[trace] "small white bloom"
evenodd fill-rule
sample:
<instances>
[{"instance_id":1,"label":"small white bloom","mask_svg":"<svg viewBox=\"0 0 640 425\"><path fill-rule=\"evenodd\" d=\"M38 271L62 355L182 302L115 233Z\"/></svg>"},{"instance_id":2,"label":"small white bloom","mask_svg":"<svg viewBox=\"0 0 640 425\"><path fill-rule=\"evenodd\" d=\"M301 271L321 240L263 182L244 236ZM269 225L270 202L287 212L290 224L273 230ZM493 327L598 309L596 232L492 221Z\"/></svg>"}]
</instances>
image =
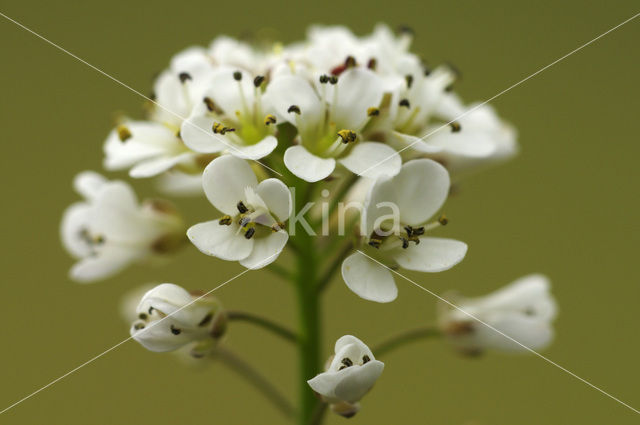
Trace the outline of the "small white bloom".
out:
<instances>
[{"instance_id":1,"label":"small white bloom","mask_svg":"<svg viewBox=\"0 0 640 425\"><path fill-rule=\"evenodd\" d=\"M156 186L159 191L167 195L178 197L199 196L203 195L202 178L202 173L192 174L173 170L159 175L156 180Z\"/></svg>"},{"instance_id":2,"label":"small white bloom","mask_svg":"<svg viewBox=\"0 0 640 425\"><path fill-rule=\"evenodd\" d=\"M195 353L200 353L206 348L210 348L214 341L211 327L215 323L217 314L221 312L221 305L214 297L208 296L198 298L179 286L171 283L163 283L146 292L140 301L136 309L137 318L131 326L130 333L133 338L150 351L163 352L176 350L190 343L198 343Z\"/></svg>"},{"instance_id":3,"label":"small white bloom","mask_svg":"<svg viewBox=\"0 0 640 425\"><path fill-rule=\"evenodd\" d=\"M240 68L250 73L266 73L265 67L269 58L261 51L246 43L227 36L219 36L214 39L208 49L208 53L215 65L220 66L230 66L236 68Z\"/></svg>"},{"instance_id":4,"label":"small white bloom","mask_svg":"<svg viewBox=\"0 0 640 425\"><path fill-rule=\"evenodd\" d=\"M335 412L349 417L354 415L359 409L359 402L371 389L381 374L384 368L384 363L376 360L369 347L356 337L349 335L345 335L337 340L335 347L335 355L326 371L307 381L311 388L322 397L324 401L331 404Z\"/></svg>"},{"instance_id":5,"label":"small white bloom","mask_svg":"<svg viewBox=\"0 0 640 425\"><path fill-rule=\"evenodd\" d=\"M380 177L371 188L364 206L361 229L366 243L364 249L367 254L381 263L393 268L398 266L410 270L426 272L439 272L451 268L463 259L467 251L467 245L461 241L426 236L429 230L447 222L443 217L432 223L426 223L442 206L448 195L450 182L447 170L435 161L427 159L408 161L395 177ZM342 275L348 287L362 298L379 302L391 302L397 297L397 288L390 270L359 252L355 252L345 259L342 265Z\"/></svg>"},{"instance_id":6,"label":"small white bloom","mask_svg":"<svg viewBox=\"0 0 640 425\"><path fill-rule=\"evenodd\" d=\"M465 353L474 354L487 349L493 349L514 352L528 352L521 344L533 350L539 350L549 346L554 334L552 323L556 316L557 310L556 302L550 292L550 283L547 277L537 274L532 274L521 278L493 293L479 298L468 298L458 297L450 300L463 311L451 307L442 303L439 316L439 325L455 346ZM520 343L520 345L476 320L472 317L477 318Z\"/></svg>"},{"instance_id":7,"label":"small white bloom","mask_svg":"<svg viewBox=\"0 0 640 425\"><path fill-rule=\"evenodd\" d=\"M296 126L300 145L290 146L284 153L284 162L288 169L298 177L310 182L319 181L329 176L334 171L337 161L352 172L374 178L381 175L393 175L399 171L401 160L392 148L382 143L364 140L360 140L359 133L377 111L383 96L383 88L380 80L373 71L356 67L352 67L341 73L339 77L322 75L316 87L301 75L281 75L270 82L265 93L265 102L279 121L287 121Z\"/></svg>"},{"instance_id":8,"label":"small white bloom","mask_svg":"<svg viewBox=\"0 0 640 425\"><path fill-rule=\"evenodd\" d=\"M79 260L72 268L70 274L72 279L82 282L88 282L108 278L132 263L175 247L180 239L183 226L181 218L167 203L149 202L140 205L130 186L121 181L109 181L97 173L87 171L79 174L74 181L75 190L84 197L84 201L73 204L65 211L61 225L61 238L67 250Z\"/></svg>"},{"instance_id":9,"label":"small white bloom","mask_svg":"<svg viewBox=\"0 0 640 425\"><path fill-rule=\"evenodd\" d=\"M261 268L273 262L284 248L289 237L283 226L291 213L292 203L290 190L279 180L274 178L266 179L259 183L253 171L247 162L231 155L226 155L213 160L205 169L203 177L203 187L208 200L225 215L219 219L194 225L187 232L188 237L199 250L208 255L231 261L238 261L247 268L256 269Z\"/></svg>"},{"instance_id":10,"label":"small white bloom","mask_svg":"<svg viewBox=\"0 0 640 425\"><path fill-rule=\"evenodd\" d=\"M240 158L257 160L271 153L277 147L277 140L274 135L275 119L264 112L262 101L262 88L263 76L253 76L245 71L225 66L217 69L211 77L208 89L199 100L189 117L182 125L181 134L186 145L197 152L210 153L227 152Z\"/></svg>"}]
</instances>

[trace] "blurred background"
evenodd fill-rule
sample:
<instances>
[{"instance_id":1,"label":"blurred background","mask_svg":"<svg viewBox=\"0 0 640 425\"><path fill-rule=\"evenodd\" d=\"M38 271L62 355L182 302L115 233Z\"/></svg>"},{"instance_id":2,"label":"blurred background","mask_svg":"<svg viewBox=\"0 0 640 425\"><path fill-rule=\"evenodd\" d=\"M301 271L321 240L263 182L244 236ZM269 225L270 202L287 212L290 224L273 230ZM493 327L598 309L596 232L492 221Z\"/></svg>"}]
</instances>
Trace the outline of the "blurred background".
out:
<instances>
[{"instance_id":1,"label":"blurred background","mask_svg":"<svg viewBox=\"0 0 640 425\"><path fill-rule=\"evenodd\" d=\"M638 318L639 280L638 171L639 54L640 18L609 35L492 102L501 115L517 127L523 152L515 160L468 179L444 209L451 220L446 235L466 241L471 246L466 260L453 270L435 275L408 274L435 293L457 288L469 296L487 293L526 273L543 272L551 277L560 307L556 341L544 355L635 407L640 408ZM85 169L101 170L102 144L118 111L141 117L141 98L6 20L0 19L2 148L0 178L3 196L0 271L3 294L0 410L127 337L129 325L120 318L119 303L126 291L148 282L174 282L188 288L210 289L242 271L241 266L208 258L189 245L174 262L158 268L135 267L108 281L87 285L74 284L66 276L72 261L59 244L58 227L63 209L77 198L70 185L74 174ZM143 93L150 93L152 78L175 52L193 44L207 45L214 36L256 34L263 30L285 42L301 39L310 23L346 24L360 35L370 31L375 23L408 24L416 33L413 50L433 64L451 60L464 74L456 89L466 101L483 101L638 12L638 2L551 1L531 2L392 1L246 2L167 1L135 2L128 0L46 2L3 0L1 11ZM350 424L419 423L464 425L566 423L638 423L636 414L536 356L489 353L478 359L461 358L439 340L410 345L385 358L387 369ZM130 341L1 416L4 424L268 424L284 422L277 412L246 383L216 363L194 371L171 356L148 352ZM351 332L373 345L395 332L434 321L435 298L401 279L399 300L386 306L360 300L337 278L324 297L326 355L338 336ZM215 293L227 307L257 312L295 326L295 300L289 286L266 272L250 272ZM242 323L231 327L226 342L262 370L286 395L295 396L296 353L286 343ZM213 209L203 200L178 201L192 223L212 217ZM149 182L136 182L141 198L155 194ZM328 423L341 425L345 420L331 414Z\"/></svg>"}]
</instances>

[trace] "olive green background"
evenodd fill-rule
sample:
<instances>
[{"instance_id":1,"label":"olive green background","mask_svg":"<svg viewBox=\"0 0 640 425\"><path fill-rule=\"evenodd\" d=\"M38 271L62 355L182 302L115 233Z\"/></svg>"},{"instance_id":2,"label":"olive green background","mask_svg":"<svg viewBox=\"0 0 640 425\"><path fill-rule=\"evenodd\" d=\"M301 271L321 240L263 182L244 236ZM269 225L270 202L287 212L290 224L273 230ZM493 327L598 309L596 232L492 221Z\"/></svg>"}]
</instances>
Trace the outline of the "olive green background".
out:
<instances>
[{"instance_id":1,"label":"olive green background","mask_svg":"<svg viewBox=\"0 0 640 425\"><path fill-rule=\"evenodd\" d=\"M435 275L410 274L417 282L438 293L455 288L471 295L484 294L526 273L541 271L551 276L560 308L556 341L544 355L639 409L638 273L638 142L640 18L614 32L495 100L494 106L519 129L522 152L516 160L466 180L459 195L449 200L445 209L452 222L444 234L469 242L470 250L464 262L453 270ZM118 302L126 291L145 282L171 281L189 288L210 289L243 270L239 265L208 258L189 246L169 265L153 268L137 266L111 280L91 285L74 284L66 276L72 261L59 245L58 226L63 209L77 198L69 184L77 171L101 168L101 145L118 110L139 117L142 98L0 17L0 103L2 208L0 410L127 337L128 325L119 317ZM464 72L458 90L467 102L486 99L638 12L638 2L392 1L319 1L311 3L182 1L36 2L4 0L0 10L141 92L150 93L152 77L176 51L193 44L207 44L215 35L255 33L262 29L286 42L300 39L311 23L345 23L362 35L380 21L409 25L417 31L413 50L435 64L449 59ZM637 424L636 414L536 356L492 353L478 359L460 358L439 340L410 345L385 358L386 370L351 424ZM172 355L150 353L130 341L1 416L0 424L276 424L284 421L258 393L218 364L196 370L183 365ZM358 299L338 277L324 297L326 355L337 337L351 332L372 345L395 331L433 321L435 298L400 279L398 301L383 306ZM264 271L246 273L215 293L227 307L255 311L295 327L295 300L290 287ZM226 342L258 367L291 397L295 391L296 356L287 343L241 323L230 328ZM178 201L191 223L210 218L215 212L204 200ZM136 182L141 197L154 195L149 182ZM329 424L344 424L344 419L331 416Z\"/></svg>"}]
</instances>

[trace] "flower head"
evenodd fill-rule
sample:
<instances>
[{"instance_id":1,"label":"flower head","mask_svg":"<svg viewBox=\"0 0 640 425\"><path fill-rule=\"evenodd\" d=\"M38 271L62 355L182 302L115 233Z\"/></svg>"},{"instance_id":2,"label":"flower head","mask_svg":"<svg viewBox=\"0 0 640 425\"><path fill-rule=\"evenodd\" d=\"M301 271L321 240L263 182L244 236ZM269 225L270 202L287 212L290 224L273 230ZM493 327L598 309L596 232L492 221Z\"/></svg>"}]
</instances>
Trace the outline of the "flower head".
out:
<instances>
[{"instance_id":1,"label":"flower head","mask_svg":"<svg viewBox=\"0 0 640 425\"><path fill-rule=\"evenodd\" d=\"M359 409L359 402L371 389L381 374L384 368L384 363L376 360L369 347L356 337L349 335L345 335L337 340L335 347L335 354L326 371L307 381L311 388L322 397L325 402L332 404L333 410L345 416L353 416Z\"/></svg>"},{"instance_id":2,"label":"flower head","mask_svg":"<svg viewBox=\"0 0 640 425\"><path fill-rule=\"evenodd\" d=\"M187 232L188 237L197 248L205 254L232 261L238 261L247 268L257 269L266 266L275 260L286 244L289 236L284 227L292 208L291 192L279 179L271 178L258 183L256 176L247 162L231 155L226 155L212 161L205 170L203 177L203 187L208 199L223 215L215 220L194 225Z\"/></svg>"},{"instance_id":3,"label":"flower head","mask_svg":"<svg viewBox=\"0 0 640 425\"><path fill-rule=\"evenodd\" d=\"M523 346L536 350L542 349L549 345L553 337L552 323L557 313L556 303L550 292L550 282L544 275L532 274L521 278L493 293L479 298L467 298L459 297L452 302L460 309L451 308L442 304L439 316L439 323L441 328L455 346L465 353L473 354L481 352L486 349L493 349L512 352L527 351ZM474 318L478 319L494 328L492 329ZM513 338L517 343L498 332Z\"/></svg>"},{"instance_id":4,"label":"flower head","mask_svg":"<svg viewBox=\"0 0 640 425\"><path fill-rule=\"evenodd\" d=\"M156 254L163 254L176 248L182 239L183 222L173 207L165 201L148 201L140 206L130 186L121 181L109 181L97 173L87 171L79 174L74 181L75 188L86 200L71 205L65 212L61 224L61 238L68 251L79 260L72 268L70 272L72 279L82 282L88 282L108 278L132 263Z\"/></svg>"},{"instance_id":5,"label":"flower head","mask_svg":"<svg viewBox=\"0 0 640 425\"><path fill-rule=\"evenodd\" d=\"M202 354L205 350L211 347L217 334L212 327L219 325L218 315L222 314L222 309L218 300L210 296L199 297L191 294L180 286L170 283L163 283L153 288L144 294L136 309L137 318L133 323L130 330L131 336L138 342L150 351L161 352L173 351L191 343L196 343L194 355Z\"/></svg>"},{"instance_id":6,"label":"flower head","mask_svg":"<svg viewBox=\"0 0 640 425\"><path fill-rule=\"evenodd\" d=\"M390 268L400 267L410 270L426 272L439 272L451 268L463 259L467 250L467 244L456 240L427 236L429 231L447 223L446 218L442 217L433 222L427 222L442 206L448 195L450 183L446 169L434 161L427 159L408 161L395 177L380 177L371 188L364 206L362 217L362 228L364 247L367 256L357 251L346 258L342 265L342 275L348 287L360 297L377 302L389 302L397 297L397 289Z\"/></svg>"}]
</instances>

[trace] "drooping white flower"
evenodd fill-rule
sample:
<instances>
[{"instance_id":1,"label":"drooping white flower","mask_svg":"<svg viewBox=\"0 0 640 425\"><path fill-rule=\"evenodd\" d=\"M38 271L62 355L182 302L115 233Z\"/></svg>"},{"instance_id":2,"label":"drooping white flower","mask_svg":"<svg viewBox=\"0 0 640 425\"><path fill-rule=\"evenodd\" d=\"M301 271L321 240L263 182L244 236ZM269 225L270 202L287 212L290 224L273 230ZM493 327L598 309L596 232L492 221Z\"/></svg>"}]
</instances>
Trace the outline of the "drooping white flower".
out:
<instances>
[{"instance_id":1,"label":"drooping white flower","mask_svg":"<svg viewBox=\"0 0 640 425\"><path fill-rule=\"evenodd\" d=\"M474 354L490 349L513 352L524 352L528 351L523 345L533 350L539 350L549 346L554 334L552 323L557 313L556 303L550 292L550 283L547 277L537 274L532 274L521 278L491 294L476 298L455 297L450 301L460 309L442 303L438 320L440 327L454 345L465 353ZM474 318L478 319L499 331L494 330ZM519 344L499 333L503 333L521 344Z\"/></svg>"},{"instance_id":2,"label":"drooping white flower","mask_svg":"<svg viewBox=\"0 0 640 425\"><path fill-rule=\"evenodd\" d=\"M74 181L75 190L86 199L72 205L65 211L61 225L61 238L67 250L79 260L70 271L71 278L80 282L89 282L110 277L132 263L146 258L154 254L160 254L174 249L182 238L183 224L179 215L168 203L159 201L146 202L140 206L130 186L121 181L109 181L97 173L87 171L79 174Z\"/></svg>"},{"instance_id":3,"label":"drooping white flower","mask_svg":"<svg viewBox=\"0 0 640 425\"><path fill-rule=\"evenodd\" d=\"M265 78L261 76L253 76L245 71L224 66L217 69L212 75L208 89L200 99L188 119L182 125L181 135L186 145L197 152L210 153L226 152L240 158L257 160L271 153L277 145L277 140L274 135L275 119L265 113L262 103L262 84Z\"/></svg>"},{"instance_id":4,"label":"drooping white flower","mask_svg":"<svg viewBox=\"0 0 640 425\"><path fill-rule=\"evenodd\" d=\"M384 368L384 363L376 360L369 347L356 337L349 335L345 335L337 340L335 347L335 354L326 371L307 381L310 387L321 396L324 401L332 405L332 409L337 413L350 417L357 413L360 407L358 402L369 392L380 376Z\"/></svg>"},{"instance_id":5,"label":"drooping white flower","mask_svg":"<svg viewBox=\"0 0 640 425\"><path fill-rule=\"evenodd\" d=\"M319 181L329 176L334 171L337 161L352 172L372 177L397 174L400 166L400 159L392 148L382 143L363 140L359 133L369 121L370 117L376 114L383 96L383 88L380 80L372 71L353 66L341 73L339 77L324 75L319 76L319 83L315 85L302 76L293 74L280 76L271 81L266 90L264 98L265 102L279 121L287 121L297 127L299 144L288 148L284 154L285 165L295 175L309 182ZM371 167L390 157L393 158L375 167Z\"/></svg>"},{"instance_id":6,"label":"drooping white flower","mask_svg":"<svg viewBox=\"0 0 640 425\"><path fill-rule=\"evenodd\" d=\"M231 261L238 261L247 268L256 269L264 267L274 261L283 249L288 239L288 233L283 229L292 209L291 192L279 179L271 178L258 183L256 176L247 162L231 155L225 155L212 161L203 172L203 188L208 199L223 215L220 219L194 225L187 232L189 239L202 253Z\"/></svg>"},{"instance_id":7,"label":"drooping white flower","mask_svg":"<svg viewBox=\"0 0 640 425\"><path fill-rule=\"evenodd\" d=\"M141 299L136 309L137 318L131 326L130 333L133 338L148 350L158 352L164 352L176 350L190 343L195 343L193 355L201 354L212 347L216 334L212 335L212 325L216 324L217 315L221 314L222 308L217 299L211 296L199 297L191 294L180 286L170 283L163 283L146 292Z\"/></svg>"},{"instance_id":8,"label":"drooping white flower","mask_svg":"<svg viewBox=\"0 0 640 425\"><path fill-rule=\"evenodd\" d=\"M359 296L365 299L380 302L391 302L397 297L397 290L392 273L387 267L394 268L399 266L405 269L426 272L439 272L451 268L463 259L467 250L467 244L456 240L426 236L428 232L434 228L447 223L443 217L432 223L427 222L442 206L448 195L450 182L447 170L435 161L427 159L407 161L395 177L380 177L371 188L364 206L361 230L364 236L363 250L366 254L355 252L345 259L342 265L342 275L348 287Z\"/></svg>"}]
</instances>

